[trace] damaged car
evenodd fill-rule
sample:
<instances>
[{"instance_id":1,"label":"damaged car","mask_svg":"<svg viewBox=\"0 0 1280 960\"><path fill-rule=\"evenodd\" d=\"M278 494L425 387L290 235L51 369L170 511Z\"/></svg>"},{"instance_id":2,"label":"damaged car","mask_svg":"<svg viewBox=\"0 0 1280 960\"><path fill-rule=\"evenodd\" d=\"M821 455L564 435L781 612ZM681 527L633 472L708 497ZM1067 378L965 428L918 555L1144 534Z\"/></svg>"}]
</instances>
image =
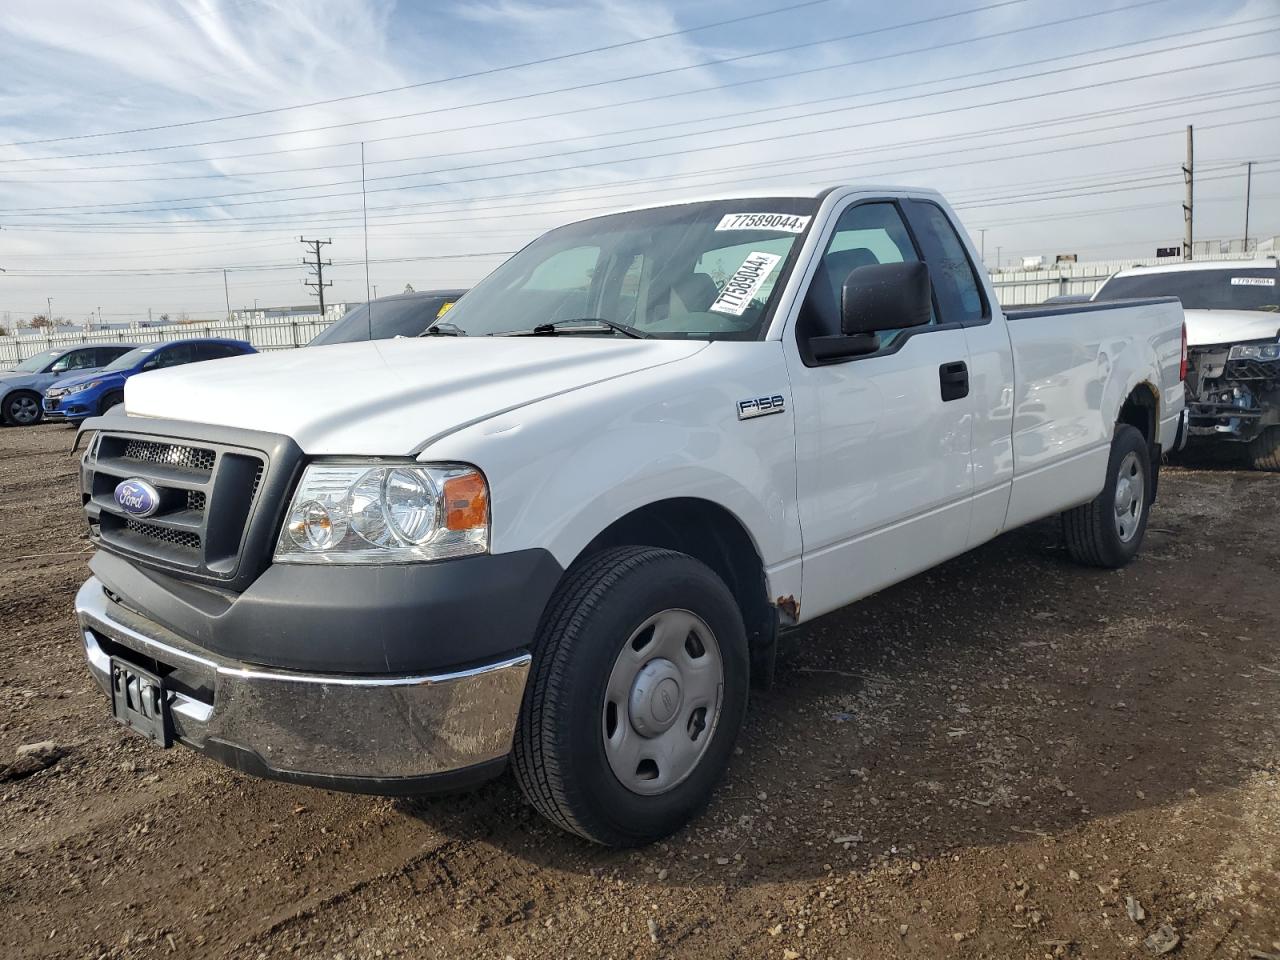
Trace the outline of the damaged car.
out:
<instances>
[{"instance_id":1,"label":"damaged car","mask_svg":"<svg viewBox=\"0 0 1280 960\"><path fill-rule=\"evenodd\" d=\"M1244 445L1253 468L1280 473L1280 263L1273 259L1190 262L1125 270L1113 275L1095 294L1094 301L1177 296L1184 306L1188 345L1188 367L1186 379L1189 442L1194 443L1229 442Z\"/></svg>"}]
</instances>

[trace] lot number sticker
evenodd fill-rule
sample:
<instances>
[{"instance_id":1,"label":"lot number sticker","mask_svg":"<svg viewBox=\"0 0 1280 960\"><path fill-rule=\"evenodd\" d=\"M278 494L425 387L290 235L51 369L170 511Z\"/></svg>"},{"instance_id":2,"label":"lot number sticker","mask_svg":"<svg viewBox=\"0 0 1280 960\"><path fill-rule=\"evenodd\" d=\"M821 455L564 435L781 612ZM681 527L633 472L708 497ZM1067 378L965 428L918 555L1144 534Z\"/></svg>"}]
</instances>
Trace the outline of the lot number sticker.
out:
<instances>
[{"instance_id":1,"label":"lot number sticker","mask_svg":"<svg viewBox=\"0 0 1280 960\"><path fill-rule=\"evenodd\" d=\"M1232 277L1230 281L1231 285L1250 286L1264 286L1273 287L1277 284L1274 278L1260 277Z\"/></svg>"},{"instance_id":2,"label":"lot number sticker","mask_svg":"<svg viewBox=\"0 0 1280 960\"><path fill-rule=\"evenodd\" d=\"M743 263L728 280L716 299L710 306L710 311L737 316L741 316L749 305L754 297L781 259L779 255L762 252L752 252L746 258Z\"/></svg>"},{"instance_id":3,"label":"lot number sticker","mask_svg":"<svg viewBox=\"0 0 1280 960\"><path fill-rule=\"evenodd\" d=\"M804 231L811 220L811 216L803 216L773 213L738 213L725 215L717 225L716 231L745 230L774 230L798 234Z\"/></svg>"}]
</instances>

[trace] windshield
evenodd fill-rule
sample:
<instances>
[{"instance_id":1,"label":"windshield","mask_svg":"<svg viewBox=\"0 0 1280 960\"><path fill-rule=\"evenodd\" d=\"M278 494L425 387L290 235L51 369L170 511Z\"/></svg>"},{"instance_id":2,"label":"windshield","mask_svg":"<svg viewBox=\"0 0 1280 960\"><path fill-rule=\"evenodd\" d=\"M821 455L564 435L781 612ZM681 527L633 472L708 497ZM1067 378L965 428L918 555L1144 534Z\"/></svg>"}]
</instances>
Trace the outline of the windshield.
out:
<instances>
[{"instance_id":1,"label":"windshield","mask_svg":"<svg viewBox=\"0 0 1280 960\"><path fill-rule=\"evenodd\" d=\"M1275 266L1254 268L1235 268L1173 271L1111 278L1096 293L1094 300L1108 300L1162 296L1177 296L1185 309L1264 311L1280 312L1280 270Z\"/></svg>"},{"instance_id":2,"label":"windshield","mask_svg":"<svg viewBox=\"0 0 1280 960\"><path fill-rule=\"evenodd\" d=\"M469 336L523 332L559 322L559 334L627 336L615 328L563 323L597 318L634 328L641 334L661 338L756 340L765 326L820 201L812 198L767 198L695 203L623 213L589 220L552 230L514 255L478 284L447 314L447 320Z\"/></svg>"},{"instance_id":3,"label":"windshield","mask_svg":"<svg viewBox=\"0 0 1280 960\"><path fill-rule=\"evenodd\" d=\"M156 348L152 346L135 348L124 354L103 368L103 372L128 370L136 366L148 355L154 352Z\"/></svg>"},{"instance_id":4,"label":"windshield","mask_svg":"<svg viewBox=\"0 0 1280 960\"><path fill-rule=\"evenodd\" d=\"M50 349L35 355L21 362L13 368L13 372L32 373L42 372L48 365L65 351Z\"/></svg>"},{"instance_id":5,"label":"windshield","mask_svg":"<svg viewBox=\"0 0 1280 960\"><path fill-rule=\"evenodd\" d=\"M361 341L372 339L388 339L398 336L418 336L440 315L443 308L457 300L461 292L455 295L411 297L377 300L354 308L309 342L308 346L314 346ZM370 334L370 312L372 308L372 338Z\"/></svg>"}]
</instances>

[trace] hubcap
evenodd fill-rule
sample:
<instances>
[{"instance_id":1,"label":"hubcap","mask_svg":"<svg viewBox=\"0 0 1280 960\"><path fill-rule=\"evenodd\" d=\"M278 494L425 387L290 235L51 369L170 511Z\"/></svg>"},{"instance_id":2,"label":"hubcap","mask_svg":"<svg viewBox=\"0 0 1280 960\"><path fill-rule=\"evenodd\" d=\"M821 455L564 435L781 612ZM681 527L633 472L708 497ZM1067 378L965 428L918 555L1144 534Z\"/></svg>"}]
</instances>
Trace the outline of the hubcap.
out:
<instances>
[{"instance_id":1,"label":"hubcap","mask_svg":"<svg viewBox=\"0 0 1280 960\"><path fill-rule=\"evenodd\" d=\"M1121 462L1115 490L1115 520L1117 535L1122 542L1128 543L1136 534L1140 524L1145 500L1145 475L1136 453L1129 452Z\"/></svg>"},{"instance_id":2,"label":"hubcap","mask_svg":"<svg viewBox=\"0 0 1280 960\"><path fill-rule=\"evenodd\" d=\"M10 412L14 421L23 425L30 424L38 418L40 410L38 403L32 398L27 396L21 396L13 400L10 404Z\"/></svg>"},{"instance_id":3,"label":"hubcap","mask_svg":"<svg viewBox=\"0 0 1280 960\"><path fill-rule=\"evenodd\" d=\"M657 795L673 788L692 773L712 739L720 711L723 685L723 663L715 635L703 620L688 610L667 609L649 618L634 631L617 656L607 684L602 715L602 733L605 751L612 772L627 789L641 795Z\"/></svg>"}]
</instances>

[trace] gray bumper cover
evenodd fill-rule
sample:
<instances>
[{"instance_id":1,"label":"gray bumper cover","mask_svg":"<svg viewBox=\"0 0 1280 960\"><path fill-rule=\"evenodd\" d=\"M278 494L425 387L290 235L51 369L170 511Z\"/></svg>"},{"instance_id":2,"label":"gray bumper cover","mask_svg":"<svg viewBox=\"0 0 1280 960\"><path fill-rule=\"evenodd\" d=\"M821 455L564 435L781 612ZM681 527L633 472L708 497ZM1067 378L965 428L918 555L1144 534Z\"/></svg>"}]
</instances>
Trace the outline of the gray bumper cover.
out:
<instances>
[{"instance_id":1,"label":"gray bumper cover","mask_svg":"<svg viewBox=\"0 0 1280 960\"><path fill-rule=\"evenodd\" d=\"M391 676L313 674L255 667L215 656L108 599L99 580L91 577L77 593L76 609L91 673L109 695L111 654L172 670L189 692L172 692L171 705L175 735L181 742L236 767L260 775L361 792L410 793L464 782L469 770L479 779L500 770L510 749L531 658L526 652L473 668L427 675Z\"/></svg>"}]
</instances>

